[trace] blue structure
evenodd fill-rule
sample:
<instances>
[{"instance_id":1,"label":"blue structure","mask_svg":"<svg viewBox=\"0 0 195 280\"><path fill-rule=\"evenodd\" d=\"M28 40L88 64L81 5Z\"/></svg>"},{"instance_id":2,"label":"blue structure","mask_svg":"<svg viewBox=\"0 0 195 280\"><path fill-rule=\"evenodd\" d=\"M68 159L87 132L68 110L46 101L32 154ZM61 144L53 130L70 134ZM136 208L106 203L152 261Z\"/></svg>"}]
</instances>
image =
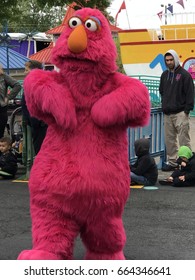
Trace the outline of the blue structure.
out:
<instances>
[{"instance_id":1,"label":"blue structure","mask_svg":"<svg viewBox=\"0 0 195 280\"><path fill-rule=\"evenodd\" d=\"M25 62L29 60L27 57L22 55L15 51L11 48L7 46L0 46L0 63L3 67L6 72L9 73L9 70L20 70L24 69L24 66Z\"/></svg>"}]
</instances>

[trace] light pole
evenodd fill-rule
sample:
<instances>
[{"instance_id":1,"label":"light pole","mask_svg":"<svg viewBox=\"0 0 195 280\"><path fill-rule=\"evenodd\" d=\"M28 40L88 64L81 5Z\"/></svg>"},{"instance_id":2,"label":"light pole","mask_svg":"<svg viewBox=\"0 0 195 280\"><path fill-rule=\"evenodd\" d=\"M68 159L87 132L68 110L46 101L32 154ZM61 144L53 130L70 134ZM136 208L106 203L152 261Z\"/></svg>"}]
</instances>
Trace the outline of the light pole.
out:
<instances>
[{"instance_id":1,"label":"light pole","mask_svg":"<svg viewBox=\"0 0 195 280\"><path fill-rule=\"evenodd\" d=\"M169 6L170 8L171 4L166 5L162 4L161 4L161 7L165 7L165 25L167 25L167 10Z\"/></svg>"},{"instance_id":2,"label":"light pole","mask_svg":"<svg viewBox=\"0 0 195 280\"><path fill-rule=\"evenodd\" d=\"M3 31L1 35L0 33L0 45L1 47L5 47L6 49L7 65L7 74L9 74L9 45L11 38L7 33L7 22L5 19L5 23L3 27Z\"/></svg>"}]
</instances>

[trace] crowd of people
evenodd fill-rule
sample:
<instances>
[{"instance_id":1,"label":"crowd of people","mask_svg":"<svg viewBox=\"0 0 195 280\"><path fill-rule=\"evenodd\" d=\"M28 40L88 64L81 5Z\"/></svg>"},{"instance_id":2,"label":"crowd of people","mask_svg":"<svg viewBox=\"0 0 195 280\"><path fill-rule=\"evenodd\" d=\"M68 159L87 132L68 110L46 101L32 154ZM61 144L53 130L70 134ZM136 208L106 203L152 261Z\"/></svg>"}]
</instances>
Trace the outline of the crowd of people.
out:
<instances>
[{"instance_id":1,"label":"crowd of people","mask_svg":"<svg viewBox=\"0 0 195 280\"><path fill-rule=\"evenodd\" d=\"M162 171L167 172L173 172L163 182L170 185L177 186L190 186L195 185L195 155L192 151L191 147L190 130L190 112L194 107L194 85L192 77L189 72L180 65L178 54L174 50L170 50L165 53L164 58L167 69L161 74L159 90L161 96L162 108L164 119L164 132L167 161L162 167ZM7 108L9 100L15 98L21 89L20 83L8 75L4 73L3 68L0 66L0 156L0 178L13 178L17 170L17 160L12 150L13 145L8 138L4 137L4 133L8 118ZM156 185L158 178L158 169L155 160L150 153L150 139L143 138L135 141L134 146L137 159L133 164L130 164L131 185L141 184L145 186ZM30 116L25 100L25 93L23 93L22 100L22 112L23 122L31 128L34 151L35 155L39 152L47 131L47 125L42 121ZM25 65L25 76L33 69L43 69L42 65L39 61L29 60ZM8 86L11 90L8 95Z\"/></svg>"},{"instance_id":2,"label":"crowd of people","mask_svg":"<svg viewBox=\"0 0 195 280\"><path fill-rule=\"evenodd\" d=\"M22 89L20 83L9 75L5 73L2 66L0 66L0 129L0 179L12 179L15 177L18 167L18 158L22 159L21 158L22 146L21 139L17 139L17 134L13 140L12 135L9 137L5 137L5 128L7 127L8 119L8 110L9 100L13 100ZM42 121L32 117L30 115L27 108L25 98L25 94L23 91L21 102L22 116L22 120L25 126L29 126L32 134L33 152L36 155L39 151L46 134L47 129L47 125ZM36 69L42 69L42 63L34 60L30 60L25 63L24 67L25 69L24 74L27 75L31 70ZM22 124L19 125L22 127Z\"/></svg>"}]
</instances>

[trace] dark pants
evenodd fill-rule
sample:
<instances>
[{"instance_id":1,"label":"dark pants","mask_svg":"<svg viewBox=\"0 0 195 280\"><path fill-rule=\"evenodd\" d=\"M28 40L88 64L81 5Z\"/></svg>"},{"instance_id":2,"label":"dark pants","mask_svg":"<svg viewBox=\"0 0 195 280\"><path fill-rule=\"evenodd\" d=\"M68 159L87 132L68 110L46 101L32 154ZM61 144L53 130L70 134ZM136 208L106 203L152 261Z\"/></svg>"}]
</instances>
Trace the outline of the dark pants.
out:
<instances>
[{"instance_id":1,"label":"dark pants","mask_svg":"<svg viewBox=\"0 0 195 280\"><path fill-rule=\"evenodd\" d=\"M130 173L131 179L131 181L137 184L142 184L146 186L147 186L154 185L152 184L148 181L146 177L139 175L138 175L133 172Z\"/></svg>"},{"instance_id":2,"label":"dark pants","mask_svg":"<svg viewBox=\"0 0 195 280\"><path fill-rule=\"evenodd\" d=\"M7 124L8 117L7 112L7 106L3 107L0 107L0 137L1 139L4 135L5 128Z\"/></svg>"},{"instance_id":3,"label":"dark pants","mask_svg":"<svg viewBox=\"0 0 195 280\"><path fill-rule=\"evenodd\" d=\"M186 181L188 180L184 181L179 180L179 178L174 178L173 182L173 186L176 187L181 187L190 186L194 186L195 184L195 182L191 181Z\"/></svg>"},{"instance_id":4,"label":"dark pants","mask_svg":"<svg viewBox=\"0 0 195 280\"><path fill-rule=\"evenodd\" d=\"M175 187L181 187L190 186L194 186L195 184L195 182L193 181L186 180L184 181L179 180L179 176L183 176L184 175L185 177L185 173L180 171L181 170L175 170L172 175L173 175L173 184L171 184Z\"/></svg>"},{"instance_id":5,"label":"dark pants","mask_svg":"<svg viewBox=\"0 0 195 280\"><path fill-rule=\"evenodd\" d=\"M39 120L39 124L35 126L36 125L32 126L32 134L34 150L36 155L37 155L41 147L43 141L46 135L47 129L47 125L40 121Z\"/></svg>"}]
</instances>

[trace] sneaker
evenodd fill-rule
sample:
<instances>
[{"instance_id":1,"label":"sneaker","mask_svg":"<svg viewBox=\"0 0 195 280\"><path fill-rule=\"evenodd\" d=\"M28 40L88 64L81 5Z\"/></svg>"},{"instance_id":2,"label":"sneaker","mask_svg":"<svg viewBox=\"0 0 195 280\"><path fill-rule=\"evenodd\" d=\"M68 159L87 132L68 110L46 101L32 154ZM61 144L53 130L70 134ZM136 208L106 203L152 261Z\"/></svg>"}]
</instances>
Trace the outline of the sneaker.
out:
<instances>
[{"instance_id":1,"label":"sneaker","mask_svg":"<svg viewBox=\"0 0 195 280\"><path fill-rule=\"evenodd\" d=\"M167 172L174 171L178 169L178 166L173 166L169 164L165 164L162 168L162 171Z\"/></svg>"},{"instance_id":2,"label":"sneaker","mask_svg":"<svg viewBox=\"0 0 195 280\"><path fill-rule=\"evenodd\" d=\"M174 183L172 182L167 179L163 179L158 181L160 185L171 185Z\"/></svg>"}]
</instances>

